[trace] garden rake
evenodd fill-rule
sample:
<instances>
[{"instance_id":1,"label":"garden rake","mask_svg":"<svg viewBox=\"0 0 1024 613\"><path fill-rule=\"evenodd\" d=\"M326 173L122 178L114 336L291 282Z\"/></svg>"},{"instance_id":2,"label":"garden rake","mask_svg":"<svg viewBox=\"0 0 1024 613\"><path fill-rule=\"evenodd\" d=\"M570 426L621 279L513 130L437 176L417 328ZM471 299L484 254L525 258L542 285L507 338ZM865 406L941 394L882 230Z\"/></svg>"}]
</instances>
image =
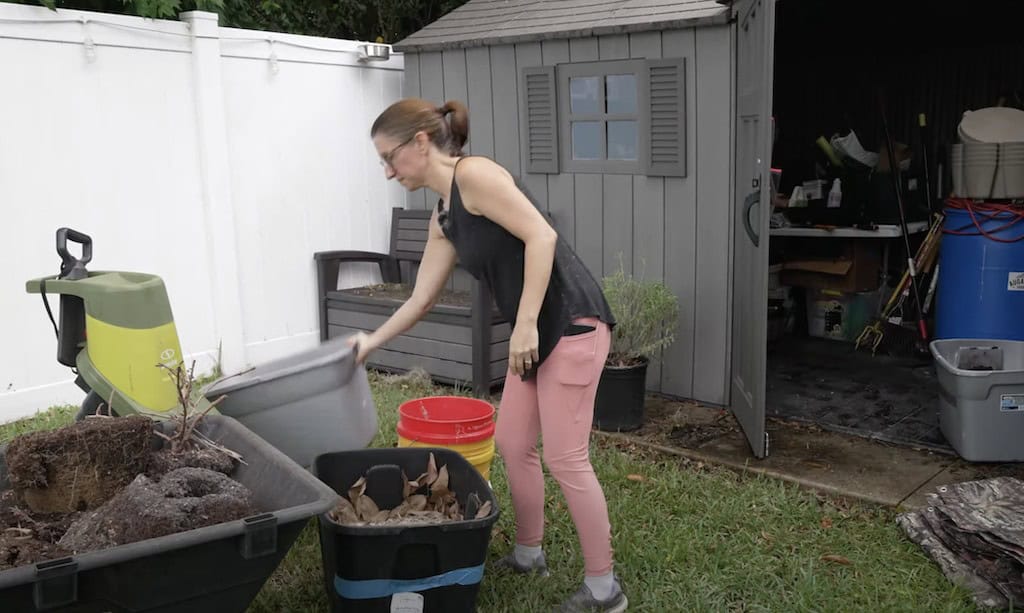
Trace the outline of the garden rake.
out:
<instances>
[{"instance_id":1,"label":"garden rake","mask_svg":"<svg viewBox=\"0 0 1024 613\"><path fill-rule=\"evenodd\" d=\"M906 269L878 317L870 324L865 326L856 341L855 349L870 346L873 355L884 345L894 351L902 351L916 346L920 339L918 330L905 326L903 322L904 305L909 298L912 290L910 285L911 277L909 269ZM919 247L914 259L914 265L917 272L927 274L931 271L937 259L943 216L935 213L930 230Z\"/></svg>"}]
</instances>

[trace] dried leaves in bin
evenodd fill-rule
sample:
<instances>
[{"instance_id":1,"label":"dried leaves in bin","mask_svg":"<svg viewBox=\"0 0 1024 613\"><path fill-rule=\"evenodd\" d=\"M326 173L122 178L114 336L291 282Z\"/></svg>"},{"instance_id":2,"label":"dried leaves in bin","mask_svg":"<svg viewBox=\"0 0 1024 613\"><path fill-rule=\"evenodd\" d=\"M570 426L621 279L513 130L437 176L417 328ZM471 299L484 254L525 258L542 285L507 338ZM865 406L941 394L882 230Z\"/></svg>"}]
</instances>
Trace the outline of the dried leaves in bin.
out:
<instances>
[{"instance_id":1,"label":"dried leaves in bin","mask_svg":"<svg viewBox=\"0 0 1024 613\"><path fill-rule=\"evenodd\" d=\"M409 525L433 524L464 520L466 511L472 513L472 518L483 518L491 513L491 501L481 503L479 495L475 492L468 494L466 509L461 508L455 494L449 487L449 474L446 466L437 467L434 454L430 453L426 471L412 481L402 472L403 482L402 501L392 509L381 509L375 501L365 493L367 485L366 476L361 477L351 485L347 493L329 513L329 517L338 524L355 526L404 524Z\"/></svg>"}]
</instances>

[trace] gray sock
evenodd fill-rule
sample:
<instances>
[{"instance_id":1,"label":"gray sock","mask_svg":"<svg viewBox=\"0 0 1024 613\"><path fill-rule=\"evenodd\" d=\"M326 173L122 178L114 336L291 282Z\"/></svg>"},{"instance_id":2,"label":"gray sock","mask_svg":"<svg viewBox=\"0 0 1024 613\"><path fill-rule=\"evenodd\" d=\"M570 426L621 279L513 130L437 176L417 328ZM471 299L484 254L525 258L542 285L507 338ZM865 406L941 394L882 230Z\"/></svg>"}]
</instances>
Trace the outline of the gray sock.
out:
<instances>
[{"instance_id":1,"label":"gray sock","mask_svg":"<svg viewBox=\"0 0 1024 613\"><path fill-rule=\"evenodd\" d=\"M541 546L526 546L519 544L515 544L514 555L515 559L520 565L531 566L543 555Z\"/></svg>"},{"instance_id":2,"label":"gray sock","mask_svg":"<svg viewBox=\"0 0 1024 613\"><path fill-rule=\"evenodd\" d=\"M598 576L586 576L584 582L596 599L600 601L606 600L610 598L614 592L615 586L614 572L610 571L608 573Z\"/></svg>"}]
</instances>

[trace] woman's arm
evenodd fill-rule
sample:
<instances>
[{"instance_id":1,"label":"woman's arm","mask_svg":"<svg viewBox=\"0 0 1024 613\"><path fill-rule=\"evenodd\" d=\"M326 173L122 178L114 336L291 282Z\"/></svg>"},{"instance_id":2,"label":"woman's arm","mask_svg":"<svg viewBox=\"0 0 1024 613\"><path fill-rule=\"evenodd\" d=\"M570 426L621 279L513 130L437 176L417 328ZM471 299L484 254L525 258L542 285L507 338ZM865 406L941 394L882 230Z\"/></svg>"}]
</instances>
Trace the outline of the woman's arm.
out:
<instances>
[{"instance_id":1,"label":"woman's arm","mask_svg":"<svg viewBox=\"0 0 1024 613\"><path fill-rule=\"evenodd\" d=\"M539 341L537 329L537 320L549 282L555 253L557 234L543 216L516 185L510 174L503 168L489 159L470 157L460 164L458 183L464 206L471 213L482 215L500 225L525 243L525 252L523 292L518 307L516 325L510 340L510 367L515 374L522 375L537 361Z\"/></svg>"},{"instance_id":2,"label":"woman's arm","mask_svg":"<svg viewBox=\"0 0 1024 613\"><path fill-rule=\"evenodd\" d=\"M349 339L349 344L357 346L357 363L363 363L370 352L409 329L431 310L442 290L456 262L456 253L453 246L444 235L437 220L436 208L431 216L428 238L418 270L412 295L387 321L371 334L359 333Z\"/></svg>"}]
</instances>

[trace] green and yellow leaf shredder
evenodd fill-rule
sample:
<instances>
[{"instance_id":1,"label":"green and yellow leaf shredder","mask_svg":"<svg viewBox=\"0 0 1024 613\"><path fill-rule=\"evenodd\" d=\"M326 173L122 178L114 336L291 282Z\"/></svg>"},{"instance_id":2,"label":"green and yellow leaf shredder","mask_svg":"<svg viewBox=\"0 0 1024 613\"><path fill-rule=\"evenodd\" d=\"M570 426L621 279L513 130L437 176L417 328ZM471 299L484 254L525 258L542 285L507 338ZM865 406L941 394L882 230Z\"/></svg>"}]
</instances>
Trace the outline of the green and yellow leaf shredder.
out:
<instances>
[{"instance_id":1,"label":"green and yellow leaf shredder","mask_svg":"<svg viewBox=\"0 0 1024 613\"><path fill-rule=\"evenodd\" d=\"M61 259L60 271L57 275L28 280L26 286L27 292L41 294L57 337L57 360L77 373L76 384L87 393L78 417L94 412L102 402L117 415L144 414L154 417L167 416L181 409L174 372L182 362L181 348L164 282L157 275L124 271L87 271L86 266L92 259L92 239L86 234L64 227L56 231L56 250ZM54 319L47 297L51 293L60 295L58 323ZM81 257L77 258L68 251L68 242L81 244ZM210 404L204 397L195 401L203 411Z\"/></svg>"}]
</instances>

